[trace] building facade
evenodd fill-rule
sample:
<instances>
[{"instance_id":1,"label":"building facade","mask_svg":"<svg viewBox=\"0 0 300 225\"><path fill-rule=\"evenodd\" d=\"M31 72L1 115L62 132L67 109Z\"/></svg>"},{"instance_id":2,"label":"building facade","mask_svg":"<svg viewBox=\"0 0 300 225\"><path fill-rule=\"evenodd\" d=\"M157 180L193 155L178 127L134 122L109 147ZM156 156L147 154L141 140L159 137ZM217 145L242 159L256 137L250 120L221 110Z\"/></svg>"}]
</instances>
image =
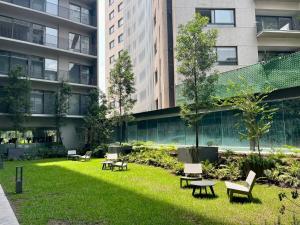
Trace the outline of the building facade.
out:
<instances>
[{"instance_id":1,"label":"building facade","mask_svg":"<svg viewBox=\"0 0 300 225\"><path fill-rule=\"evenodd\" d=\"M82 125L82 119L86 113L87 105L87 98L88 94L92 89L97 88L97 54L97 0L44 0L40 1L30 0L24 0L20 1L12 0L0 0L0 89L5 86L9 72L17 67L21 67L23 73L30 77L32 91L30 100L31 104L31 116L24 125L25 129L31 129L35 137L42 137L47 135L50 131L55 129L54 117L55 109L55 94L61 82L64 81L71 85L71 90L72 94L69 103L70 108L67 117L66 122L61 129L63 142L66 147L75 147L79 145L78 130ZM7 117L5 106L0 106L0 130L7 130L11 129L11 125Z\"/></svg>"},{"instance_id":2,"label":"building facade","mask_svg":"<svg viewBox=\"0 0 300 225\"><path fill-rule=\"evenodd\" d=\"M274 57L289 54L298 51L300 47L299 29L300 2L296 0L279 1L275 0L245 0L241 1L223 0L169 0L161 1L157 0L147 1L123 0L124 34L125 48L129 50L134 63L134 69L136 77L137 103L134 112L140 112L158 109L162 109L176 106L176 89L181 82L182 76L176 72L177 63L175 57L176 39L179 25L188 22L198 12L209 18L208 28L214 28L218 30L218 34L216 50L218 58L215 69L221 73L254 64ZM146 43L153 50L148 52L152 56L148 56L147 63L135 62ZM144 32L143 26L149 32L147 42L138 41L138 37ZM139 82L143 70L146 74L147 86ZM142 15L147 15L152 12L152 18L142 19ZM146 87L150 88L145 95L140 95ZM108 70L105 77L109 77ZM139 99L139 95L146 96ZM110 11L106 8L107 15ZM106 37L109 39L109 32ZM134 47L139 50L132 50ZM114 0L118 3L122 1Z\"/></svg>"}]
</instances>

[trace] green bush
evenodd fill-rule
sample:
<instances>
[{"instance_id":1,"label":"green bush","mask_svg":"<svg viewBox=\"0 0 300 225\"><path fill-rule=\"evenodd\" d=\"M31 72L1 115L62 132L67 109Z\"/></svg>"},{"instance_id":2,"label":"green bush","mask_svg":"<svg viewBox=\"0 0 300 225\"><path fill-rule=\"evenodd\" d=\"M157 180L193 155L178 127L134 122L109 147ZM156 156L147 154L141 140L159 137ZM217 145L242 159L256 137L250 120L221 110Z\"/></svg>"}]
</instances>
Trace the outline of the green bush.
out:
<instances>
[{"instance_id":1,"label":"green bush","mask_svg":"<svg viewBox=\"0 0 300 225\"><path fill-rule=\"evenodd\" d=\"M275 163L273 159L262 157L256 154L252 154L244 158L240 161L240 166L241 172L243 177L246 177L250 170L252 170L256 173L257 177L261 177L264 176L264 170L271 169L275 167Z\"/></svg>"},{"instance_id":2,"label":"green bush","mask_svg":"<svg viewBox=\"0 0 300 225\"><path fill-rule=\"evenodd\" d=\"M239 166L237 162L230 162L222 168L221 168L216 171L216 177L217 175L218 179L225 180L229 180L233 181L238 180L241 176L241 172L239 168Z\"/></svg>"}]
</instances>

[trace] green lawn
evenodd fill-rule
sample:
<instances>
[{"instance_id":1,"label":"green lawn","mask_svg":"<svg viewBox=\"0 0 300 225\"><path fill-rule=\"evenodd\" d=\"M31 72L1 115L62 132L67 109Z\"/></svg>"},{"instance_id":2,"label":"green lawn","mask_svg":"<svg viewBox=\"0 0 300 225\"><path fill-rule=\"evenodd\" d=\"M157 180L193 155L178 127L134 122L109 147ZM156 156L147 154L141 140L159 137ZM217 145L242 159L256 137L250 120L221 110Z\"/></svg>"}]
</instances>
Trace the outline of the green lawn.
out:
<instances>
[{"instance_id":1,"label":"green lawn","mask_svg":"<svg viewBox=\"0 0 300 225\"><path fill-rule=\"evenodd\" d=\"M280 205L277 195L282 189L274 186L270 187L265 185L255 185L253 192L254 202L250 203L244 198L235 199L235 203L229 203L226 193L224 182L218 181L215 188L217 198L196 198L191 195L192 189L179 189L179 178L160 168L131 164L128 171L120 172L102 171L98 160L94 159L89 162L82 162L59 160L50 160L15 162L6 162L4 170L0 170L0 183L4 188L16 211L21 225L42 225L46 224L57 225L81 224L114 225L158 225L213 224L264 224L266 220L271 225L277 219ZM19 195L14 194L14 177L16 165L23 165L25 178L24 193ZM283 216L282 221L288 221Z\"/></svg>"}]
</instances>

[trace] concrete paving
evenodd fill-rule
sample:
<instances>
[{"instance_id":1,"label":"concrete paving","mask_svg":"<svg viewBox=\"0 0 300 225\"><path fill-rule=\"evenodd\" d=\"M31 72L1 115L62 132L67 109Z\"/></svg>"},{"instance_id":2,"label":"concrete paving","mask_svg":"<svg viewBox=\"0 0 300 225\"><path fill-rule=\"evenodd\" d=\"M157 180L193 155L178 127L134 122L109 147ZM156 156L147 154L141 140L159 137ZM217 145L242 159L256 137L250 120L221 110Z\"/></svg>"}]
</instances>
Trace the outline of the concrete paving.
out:
<instances>
[{"instance_id":1,"label":"concrete paving","mask_svg":"<svg viewBox=\"0 0 300 225\"><path fill-rule=\"evenodd\" d=\"M1 185L0 186L0 225L19 225L19 223L6 197Z\"/></svg>"}]
</instances>

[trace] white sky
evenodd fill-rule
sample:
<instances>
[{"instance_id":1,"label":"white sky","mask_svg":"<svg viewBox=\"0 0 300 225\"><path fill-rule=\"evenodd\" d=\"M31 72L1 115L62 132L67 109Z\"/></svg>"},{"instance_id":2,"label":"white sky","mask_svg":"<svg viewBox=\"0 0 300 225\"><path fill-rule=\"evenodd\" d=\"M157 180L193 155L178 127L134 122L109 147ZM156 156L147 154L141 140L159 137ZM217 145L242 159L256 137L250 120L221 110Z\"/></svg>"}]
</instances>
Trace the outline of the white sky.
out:
<instances>
[{"instance_id":1,"label":"white sky","mask_svg":"<svg viewBox=\"0 0 300 225\"><path fill-rule=\"evenodd\" d=\"M105 92L105 0L98 0L98 7L99 16L98 20L99 31L98 35L99 39L98 53L99 61L98 59L99 75L98 80L99 84L99 88L104 92Z\"/></svg>"}]
</instances>

